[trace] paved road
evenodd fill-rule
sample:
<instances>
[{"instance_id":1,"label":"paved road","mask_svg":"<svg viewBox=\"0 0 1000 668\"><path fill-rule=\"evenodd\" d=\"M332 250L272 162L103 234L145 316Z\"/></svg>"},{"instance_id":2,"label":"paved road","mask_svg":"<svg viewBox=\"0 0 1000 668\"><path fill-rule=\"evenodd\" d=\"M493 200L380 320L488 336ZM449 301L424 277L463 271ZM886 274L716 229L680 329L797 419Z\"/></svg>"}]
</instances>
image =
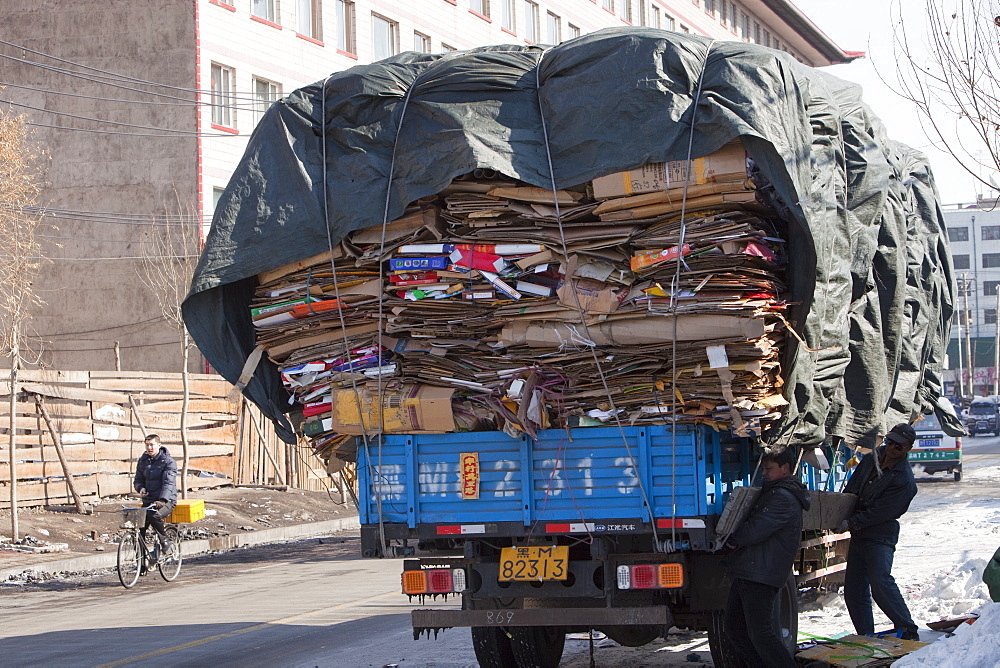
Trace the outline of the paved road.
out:
<instances>
[{"instance_id":1,"label":"paved road","mask_svg":"<svg viewBox=\"0 0 1000 668\"><path fill-rule=\"evenodd\" d=\"M961 441L964 455L1000 455L1000 437L988 436L964 436Z\"/></svg>"}]
</instances>

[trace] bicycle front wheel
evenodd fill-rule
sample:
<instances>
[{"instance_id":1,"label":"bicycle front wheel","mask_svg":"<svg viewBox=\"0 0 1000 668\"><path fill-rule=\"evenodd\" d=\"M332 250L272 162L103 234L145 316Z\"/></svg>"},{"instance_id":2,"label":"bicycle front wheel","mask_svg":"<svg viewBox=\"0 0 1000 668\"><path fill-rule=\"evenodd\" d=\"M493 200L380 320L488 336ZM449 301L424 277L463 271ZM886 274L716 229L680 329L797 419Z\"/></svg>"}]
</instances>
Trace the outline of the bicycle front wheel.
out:
<instances>
[{"instance_id":1,"label":"bicycle front wheel","mask_svg":"<svg viewBox=\"0 0 1000 668\"><path fill-rule=\"evenodd\" d=\"M157 567L161 576L165 581L170 582L177 578L180 572L182 560L180 535L176 527L166 527L167 547L163 552L158 560Z\"/></svg>"},{"instance_id":2,"label":"bicycle front wheel","mask_svg":"<svg viewBox=\"0 0 1000 668\"><path fill-rule=\"evenodd\" d=\"M117 574L122 585L126 588L132 588L137 582L140 576L142 557L141 548L138 543L137 534L133 531L128 531L122 535L118 545L117 558Z\"/></svg>"}]
</instances>

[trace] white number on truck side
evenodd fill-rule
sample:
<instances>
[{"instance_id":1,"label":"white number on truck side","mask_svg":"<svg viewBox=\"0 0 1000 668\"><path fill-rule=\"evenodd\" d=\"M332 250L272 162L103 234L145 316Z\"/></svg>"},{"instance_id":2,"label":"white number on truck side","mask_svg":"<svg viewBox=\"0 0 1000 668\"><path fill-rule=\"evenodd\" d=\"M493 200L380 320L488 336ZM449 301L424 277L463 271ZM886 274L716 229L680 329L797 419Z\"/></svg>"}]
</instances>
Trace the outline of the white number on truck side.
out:
<instances>
[{"instance_id":1,"label":"white number on truck side","mask_svg":"<svg viewBox=\"0 0 1000 668\"><path fill-rule=\"evenodd\" d=\"M495 494L496 497L514 497L516 494L516 487L513 482L517 468L517 463L509 460L497 460L494 464L494 471L507 471L502 480L497 482Z\"/></svg>"},{"instance_id":2,"label":"white number on truck side","mask_svg":"<svg viewBox=\"0 0 1000 668\"><path fill-rule=\"evenodd\" d=\"M559 460L553 459L542 461L538 471L546 480L545 488L547 493L552 496L558 496L565 487L565 480L562 478L560 464Z\"/></svg>"},{"instance_id":3,"label":"white number on truck side","mask_svg":"<svg viewBox=\"0 0 1000 668\"><path fill-rule=\"evenodd\" d=\"M615 467L621 467L624 480L619 480L617 484L618 490L621 494L626 495L631 494L634 489L638 487L638 476L635 467L635 463L633 459L629 457L620 457L615 460Z\"/></svg>"},{"instance_id":4,"label":"white number on truck side","mask_svg":"<svg viewBox=\"0 0 1000 668\"><path fill-rule=\"evenodd\" d=\"M418 470L418 476L419 494L424 495L437 495L441 497L447 497L449 474L456 479L456 490L460 482L457 471L447 463L439 462L432 465L427 463L420 464Z\"/></svg>"},{"instance_id":5,"label":"white number on truck side","mask_svg":"<svg viewBox=\"0 0 1000 668\"><path fill-rule=\"evenodd\" d=\"M514 617L514 611L510 610L497 610L495 611L486 611L486 623L490 625L507 625L511 623Z\"/></svg>"}]
</instances>

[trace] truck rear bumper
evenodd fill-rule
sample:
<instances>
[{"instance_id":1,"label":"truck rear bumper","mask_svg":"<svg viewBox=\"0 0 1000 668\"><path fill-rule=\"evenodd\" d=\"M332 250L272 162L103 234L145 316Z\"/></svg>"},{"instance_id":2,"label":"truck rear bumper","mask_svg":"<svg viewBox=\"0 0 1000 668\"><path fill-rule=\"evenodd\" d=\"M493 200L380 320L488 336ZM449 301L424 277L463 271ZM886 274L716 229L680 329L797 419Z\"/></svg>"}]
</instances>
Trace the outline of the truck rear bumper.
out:
<instances>
[{"instance_id":1,"label":"truck rear bumper","mask_svg":"<svg viewBox=\"0 0 1000 668\"><path fill-rule=\"evenodd\" d=\"M647 607L589 608L566 608L550 609L540 608L518 609L456 610L415 610L410 614L415 635L422 631L456 627L484 627L488 626L511 627L583 627L594 628L604 626L641 625L666 625L672 622L672 616L666 606Z\"/></svg>"}]
</instances>

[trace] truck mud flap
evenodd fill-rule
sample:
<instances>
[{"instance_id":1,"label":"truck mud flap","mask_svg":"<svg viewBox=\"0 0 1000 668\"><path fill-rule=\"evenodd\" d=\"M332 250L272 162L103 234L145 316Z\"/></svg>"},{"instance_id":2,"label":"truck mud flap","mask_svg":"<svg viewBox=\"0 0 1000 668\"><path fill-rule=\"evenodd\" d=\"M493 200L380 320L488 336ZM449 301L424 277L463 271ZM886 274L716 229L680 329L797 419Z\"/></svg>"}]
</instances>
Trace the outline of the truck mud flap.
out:
<instances>
[{"instance_id":1,"label":"truck mud flap","mask_svg":"<svg viewBox=\"0 0 1000 668\"><path fill-rule=\"evenodd\" d=\"M415 639L420 633L455 627L582 627L595 628L604 626L641 625L663 626L673 622L667 606L652 606L648 607L599 608L519 609L461 610L415 610L410 614Z\"/></svg>"}]
</instances>

